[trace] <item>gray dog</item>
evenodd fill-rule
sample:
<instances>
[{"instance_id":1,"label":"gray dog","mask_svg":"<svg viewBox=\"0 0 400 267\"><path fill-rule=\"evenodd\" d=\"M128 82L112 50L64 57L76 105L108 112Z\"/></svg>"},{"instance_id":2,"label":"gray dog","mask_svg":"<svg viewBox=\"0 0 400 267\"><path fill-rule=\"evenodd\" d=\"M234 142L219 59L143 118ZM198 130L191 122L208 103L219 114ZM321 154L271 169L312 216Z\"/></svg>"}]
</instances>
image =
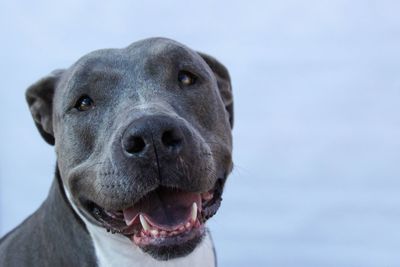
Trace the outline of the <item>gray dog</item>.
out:
<instances>
[{"instance_id":1,"label":"gray dog","mask_svg":"<svg viewBox=\"0 0 400 267\"><path fill-rule=\"evenodd\" d=\"M96 51L84 56L69 68L55 71L28 88L26 96L36 126L47 143L55 146L57 165L55 177L48 197L39 209L19 226L0 240L0 266L119 266L215 266L215 255L211 238L205 227L205 222L218 211L224 184L232 168L232 151L233 101L229 74L225 67L214 58L194 51L172 40L161 38L152 38L137 42L123 49L109 49Z\"/></svg>"}]
</instances>

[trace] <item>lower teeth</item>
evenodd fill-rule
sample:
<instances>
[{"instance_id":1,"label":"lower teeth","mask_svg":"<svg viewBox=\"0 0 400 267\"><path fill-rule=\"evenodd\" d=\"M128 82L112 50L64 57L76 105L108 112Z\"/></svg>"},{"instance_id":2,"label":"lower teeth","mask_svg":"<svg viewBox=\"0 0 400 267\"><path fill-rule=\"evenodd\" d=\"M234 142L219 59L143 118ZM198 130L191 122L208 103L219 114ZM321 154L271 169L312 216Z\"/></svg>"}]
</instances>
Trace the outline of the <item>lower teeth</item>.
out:
<instances>
[{"instance_id":1,"label":"lower teeth","mask_svg":"<svg viewBox=\"0 0 400 267\"><path fill-rule=\"evenodd\" d=\"M142 229L138 235L136 236L147 237L161 237L172 236L186 232L187 232L193 228L197 228L200 226L200 222L197 220L194 222L188 222L184 225L181 226L177 229L172 231L168 231L159 229L152 228L148 230Z\"/></svg>"}]
</instances>

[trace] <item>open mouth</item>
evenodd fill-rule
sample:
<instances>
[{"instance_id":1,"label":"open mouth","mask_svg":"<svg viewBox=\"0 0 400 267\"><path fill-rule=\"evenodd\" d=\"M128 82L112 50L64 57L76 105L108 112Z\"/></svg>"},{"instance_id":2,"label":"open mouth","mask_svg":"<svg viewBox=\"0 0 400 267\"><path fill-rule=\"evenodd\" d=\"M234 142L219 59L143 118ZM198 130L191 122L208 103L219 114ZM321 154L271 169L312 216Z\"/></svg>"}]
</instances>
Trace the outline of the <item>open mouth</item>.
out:
<instances>
[{"instance_id":1,"label":"open mouth","mask_svg":"<svg viewBox=\"0 0 400 267\"><path fill-rule=\"evenodd\" d=\"M145 250L149 247L167 247L183 245L191 242L200 241L205 231L204 223L216 213L222 200L221 196L223 183L221 179L218 179L213 189L207 192L195 193L167 187L160 187L148 193L132 206L125 209L117 210L107 210L92 202L87 205L87 209L92 215L97 220L109 231L122 234L129 238L137 245Z\"/></svg>"}]
</instances>

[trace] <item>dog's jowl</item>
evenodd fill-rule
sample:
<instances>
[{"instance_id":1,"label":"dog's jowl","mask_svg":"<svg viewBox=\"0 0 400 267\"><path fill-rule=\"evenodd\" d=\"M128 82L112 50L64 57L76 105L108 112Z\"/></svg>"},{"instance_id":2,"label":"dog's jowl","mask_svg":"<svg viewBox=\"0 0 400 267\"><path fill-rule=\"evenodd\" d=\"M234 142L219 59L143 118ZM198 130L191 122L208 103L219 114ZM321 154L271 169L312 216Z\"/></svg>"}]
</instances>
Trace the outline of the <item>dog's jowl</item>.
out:
<instances>
[{"instance_id":1,"label":"dog's jowl","mask_svg":"<svg viewBox=\"0 0 400 267\"><path fill-rule=\"evenodd\" d=\"M124 49L108 49L95 51L84 56L69 68L56 70L28 88L26 98L36 126L47 143L54 146L57 157L55 178L47 198L40 208L20 225L0 240L0 266L191 266L215 266L215 254L210 235L205 226L207 220L216 213L221 203L224 184L232 168L232 150L233 102L230 79L227 69L213 57L192 50L177 42L162 38L152 38L136 42Z\"/></svg>"}]
</instances>

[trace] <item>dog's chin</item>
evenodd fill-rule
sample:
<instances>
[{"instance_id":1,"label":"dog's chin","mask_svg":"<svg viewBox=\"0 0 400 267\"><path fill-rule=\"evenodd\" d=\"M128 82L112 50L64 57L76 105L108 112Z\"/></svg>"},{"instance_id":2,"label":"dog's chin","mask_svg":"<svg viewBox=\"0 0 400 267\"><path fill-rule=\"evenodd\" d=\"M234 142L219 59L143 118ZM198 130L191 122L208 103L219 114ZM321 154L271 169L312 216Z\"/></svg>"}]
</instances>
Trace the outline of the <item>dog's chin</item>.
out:
<instances>
[{"instance_id":1,"label":"dog's chin","mask_svg":"<svg viewBox=\"0 0 400 267\"><path fill-rule=\"evenodd\" d=\"M132 244L137 246L157 260L167 260L184 256L192 252L201 241L205 234L206 230L205 224L207 220L215 214L220 206L223 184L223 179L218 179L212 190L200 193L186 192L178 189L174 189L166 187L160 187L148 193L141 199L132 206L119 210L108 210L93 202L85 199L81 202L86 215L91 217L91 221L95 221L99 225L112 234L118 233L123 235L131 240Z\"/></svg>"}]
</instances>

